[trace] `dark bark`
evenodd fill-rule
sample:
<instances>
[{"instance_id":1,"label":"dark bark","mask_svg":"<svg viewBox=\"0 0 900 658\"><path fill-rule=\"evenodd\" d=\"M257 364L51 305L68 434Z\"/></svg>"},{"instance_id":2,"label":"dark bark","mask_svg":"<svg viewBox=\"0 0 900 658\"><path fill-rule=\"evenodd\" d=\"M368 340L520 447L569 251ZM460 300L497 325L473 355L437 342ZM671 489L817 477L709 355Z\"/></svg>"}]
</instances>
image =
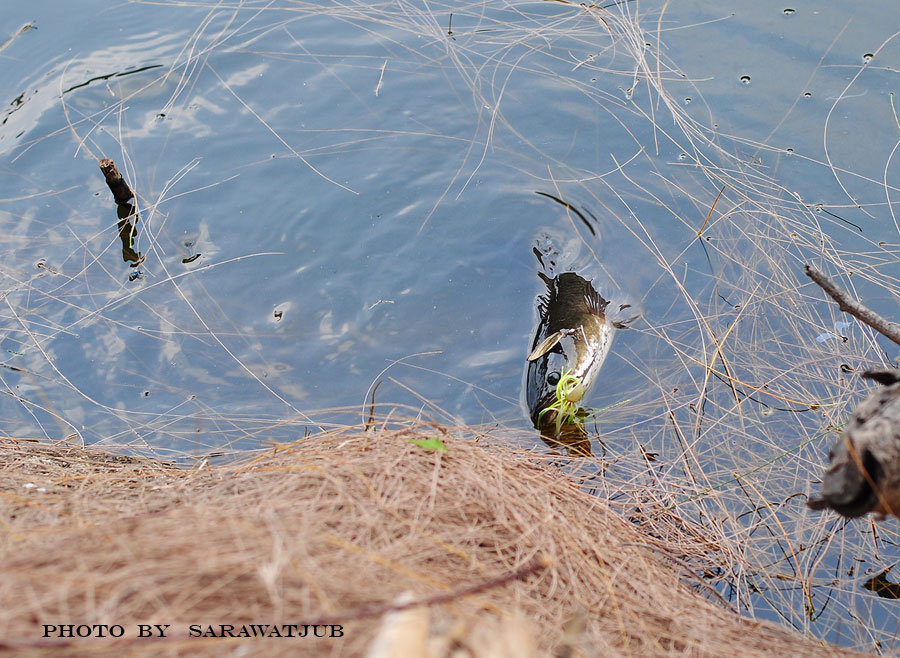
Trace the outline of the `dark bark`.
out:
<instances>
[{"instance_id":1,"label":"dark bark","mask_svg":"<svg viewBox=\"0 0 900 658\"><path fill-rule=\"evenodd\" d=\"M105 177L108 186L112 193L117 204L129 204L135 195L118 170L113 160L106 158L99 161L99 166Z\"/></svg>"}]
</instances>

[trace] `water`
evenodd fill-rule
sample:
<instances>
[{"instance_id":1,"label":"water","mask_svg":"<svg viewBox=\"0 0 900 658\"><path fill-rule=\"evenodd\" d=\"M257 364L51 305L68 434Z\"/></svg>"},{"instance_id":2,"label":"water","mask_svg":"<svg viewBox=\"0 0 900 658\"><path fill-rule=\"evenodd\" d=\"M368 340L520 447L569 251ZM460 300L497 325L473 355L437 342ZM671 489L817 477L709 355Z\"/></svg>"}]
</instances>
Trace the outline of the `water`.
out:
<instances>
[{"instance_id":1,"label":"water","mask_svg":"<svg viewBox=\"0 0 900 658\"><path fill-rule=\"evenodd\" d=\"M891 524L843 526L802 507L839 424L866 389L850 371L897 357L898 349L846 319L801 277L803 262L824 263L874 308L896 319L896 147L900 134L892 93L898 53L888 0L849 9L835 0L810 9L769 2L626 3L600 12L560 3L393 3L365 6L283 3L108 4L85 0L76 11L63 3L13 4L0 17L0 296L1 431L5 435L116 444L163 456L224 452L295 439L309 430L364 420L373 388L379 411L496 427L528 428L519 392L541 286L531 246L544 231L568 238L602 295L635 304L645 317L620 333L587 403L600 410L593 423L625 479L647 476L638 446L658 454L657 481L685 519L716 528L747 555L748 573L726 574L714 584L753 614L861 648L893 648L897 602L878 598L860 584L897 560ZM138 265L124 261L115 207L96 165L101 156L114 158L139 196ZM573 216L538 192L555 196L596 217L597 239Z\"/></svg>"}]
</instances>

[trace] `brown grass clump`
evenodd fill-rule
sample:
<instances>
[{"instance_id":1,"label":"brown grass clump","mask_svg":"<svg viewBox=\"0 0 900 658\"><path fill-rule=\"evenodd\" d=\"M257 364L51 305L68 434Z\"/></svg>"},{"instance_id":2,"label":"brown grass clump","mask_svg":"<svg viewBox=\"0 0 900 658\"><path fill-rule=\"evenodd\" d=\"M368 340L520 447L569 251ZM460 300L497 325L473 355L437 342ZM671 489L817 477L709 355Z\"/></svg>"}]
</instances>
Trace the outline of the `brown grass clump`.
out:
<instances>
[{"instance_id":1,"label":"brown grass clump","mask_svg":"<svg viewBox=\"0 0 900 658\"><path fill-rule=\"evenodd\" d=\"M712 595L701 595L669 547L615 514L547 458L483 439L478 434L434 426L376 433L324 433L232 465L184 469L165 463L70 447L0 440L0 647L19 656L364 656L386 614L398 601L426 601L431 604L389 613L392 633L404 633L414 647L378 655L836 656L850 653L774 626L741 618ZM343 637L189 638L190 624L341 624ZM42 624L121 624L122 637L42 638ZM138 639L137 624L170 624L167 640ZM408 441L440 435L449 452L429 451Z\"/></svg>"}]
</instances>

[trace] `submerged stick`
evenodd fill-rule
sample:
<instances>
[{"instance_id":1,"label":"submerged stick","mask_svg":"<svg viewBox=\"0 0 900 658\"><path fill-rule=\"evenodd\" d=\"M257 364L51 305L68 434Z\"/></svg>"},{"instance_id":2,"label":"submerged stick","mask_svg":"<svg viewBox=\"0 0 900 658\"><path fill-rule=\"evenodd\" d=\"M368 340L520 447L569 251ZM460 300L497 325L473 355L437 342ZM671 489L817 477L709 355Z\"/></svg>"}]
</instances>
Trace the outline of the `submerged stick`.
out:
<instances>
[{"instance_id":1,"label":"submerged stick","mask_svg":"<svg viewBox=\"0 0 900 658\"><path fill-rule=\"evenodd\" d=\"M134 198L134 194L129 186L125 181L112 159L106 158L99 161L99 166L105 177L107 185L112 193L117 204L121 205L128 204Z\"/></svg>"},{"instance_id":2,"label":"submerged stick","mask_svg":"<svg viewBox=\"0 0 900 658\"><path fill-rule=\"evenodd\" d=\"M841 311L846 312L894 342L900 345L900 324L887 320L851 297L848 293L840 288L826 275L815 267L808 264L805 267L805 273L831 297L838 305Z\"/></svg>"}]
</instances>

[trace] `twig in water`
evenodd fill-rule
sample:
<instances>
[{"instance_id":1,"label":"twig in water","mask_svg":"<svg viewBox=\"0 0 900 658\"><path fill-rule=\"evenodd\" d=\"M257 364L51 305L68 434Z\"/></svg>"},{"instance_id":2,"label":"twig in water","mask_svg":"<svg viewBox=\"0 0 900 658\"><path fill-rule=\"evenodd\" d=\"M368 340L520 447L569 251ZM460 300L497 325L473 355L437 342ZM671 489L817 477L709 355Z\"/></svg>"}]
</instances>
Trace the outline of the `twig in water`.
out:
<instances>
[{"instance_id":1,"label":"twig in water","mask_svg":"<svg viewBox=\"0 0 900 658\"><path fill-rule=\"evenodd\" d=\"M592 235L596 236L596 231L590 223L579 210L570 204L563 200L550 194L538 191L537 190L536 194L546 197L564 206L568 210L570 210L575 213L588 228Z\"/></svg>"},{"instance_id":2,"label":"twig in water","mask_svg":"<svg viewBox=\"0 0 900 658\"><path fill-rule=\"evenodd\" d=\"M863 232L863 228L859 225L844 218L824 208L824 205L818 204L814 207L816 212L821 212L826 214L845 223L846 224L855 228L860 232Z\"/></svg>"},{"instance_id":3,"label":"twig in water","mask_svg":"<svg viewBox=\"0 0 900 658\"><path fill-rule=\"evenodd\" d=\"M122 205L130 204L131 200L134 198L134 194L118 170L113 160L106 158L99 161L99 166L105 177L108 186L112 193L117 204Z\"/></svg>"},{"instance_id":4,"label":"twig in water","mask_svg":"<svg viewBox=\"0 0 900 658\"><path fill-rule=\"evenodd\" d=\"M719 199L725 190L727 185L723 185L722 188L718 194L707 215L704 222L700 228L697 232L698 236L702 236L702 233L710 218L714 209L717 204Z\"/></svg>"},{"instance_id":5,"label":"twig in water","mask_svg":"<svg viewBox=\"0 0 900 658\"><path fill-rule=\"evenodd\" d=\"M375 408L375 396L377 389L384 380L379 380L372 389L371 398L369 417L365 424L365 431L368 431L369 427L374 424Z\"/></svg>"},{"instance_id":6,"label":"twig in water","mask_svg":"<svg viewBox=\"0 0 900 658\"><path fill-rule=\"evenodd\" d=\"M889 321L852 298L848 293L840 288L826 275L815 267L808 264L805 267L805 273L831 297L838 305L840 310L849 314L896 343L900 345L900 324Z\"/></svg>"},{"instance_id":7,"label":"twig in water","mask_svg":"<svg viewBox=\"0 0 900 658\"><path fill-rule=\"evenodd\" d=\"M382 86L384 74L388 60L386 59L381 69L380 75L374 91L376 97L378 97L380 90Z\"/></svg>"},{"instance_id":8,"label":"twig in water","mask_svg":"<svg viewBox=\"0 0 900 658\"><path fill-rule=\"evenodd\" d=\"M890 101L892 112L899 130L900 128L900 119L898 116L896 109L894 105L894 93L890 91L889 97L890 95Z\"/></svg>"}]
</instances>

